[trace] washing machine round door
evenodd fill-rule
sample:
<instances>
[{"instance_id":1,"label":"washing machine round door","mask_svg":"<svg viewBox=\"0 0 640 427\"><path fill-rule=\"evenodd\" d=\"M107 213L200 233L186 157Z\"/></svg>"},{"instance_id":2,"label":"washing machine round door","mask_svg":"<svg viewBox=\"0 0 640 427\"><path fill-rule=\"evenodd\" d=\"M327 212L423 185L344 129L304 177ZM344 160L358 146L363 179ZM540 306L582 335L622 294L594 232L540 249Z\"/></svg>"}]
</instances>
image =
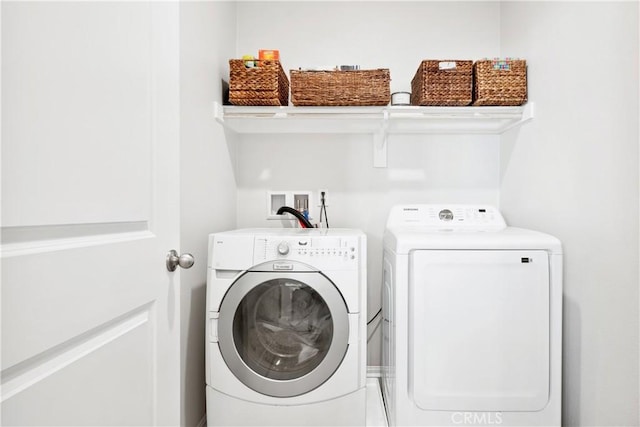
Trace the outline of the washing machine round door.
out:
<instances>
[{"instance_id":1,"label":"washing machine round door","mask_svg":"<svg viewBox=\"0 0 640 427\"><path fill-rule=\"evenodd\" d=\"M331 377L340 365L347 351L349 332L348 310L342 296L334 284L320 272L302 263L288 263L293 269L288 271L248 271L235 281L221 302L218 329L218 340L221 353L228 367L239 380L251 389L263 394L276 397L291 397L306 393L318 387ZM264 263L258 270L266 270Z\"/></svg>"}]
</instances>

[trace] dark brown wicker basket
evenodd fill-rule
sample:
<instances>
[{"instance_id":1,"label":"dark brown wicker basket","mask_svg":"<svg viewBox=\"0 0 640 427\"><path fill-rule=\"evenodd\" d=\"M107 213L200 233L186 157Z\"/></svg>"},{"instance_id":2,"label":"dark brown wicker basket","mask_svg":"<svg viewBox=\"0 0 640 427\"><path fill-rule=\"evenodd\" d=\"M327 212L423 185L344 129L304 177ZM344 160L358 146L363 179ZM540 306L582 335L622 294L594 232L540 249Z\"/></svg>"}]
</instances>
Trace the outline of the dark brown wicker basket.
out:
<instances>
[{"instance_id":1,"label":"dark brown wicker basket","mask_svg":"<svg viewBox=\"0 0 640 427\"><path fill-rule=\"evenodd\" d=\"M473 66L474 84L473 99L474 97L473 105L482 106L518 106L524 104L527 100L527 84L526 61L509 59L505 60L487 60L477 60Z\"/></svg>"},{"instance_id":2,"label":"dark brown wicker basket","mask_svg":"<svg viewBox=\"0 0 640 427\"><path fill-rule=\"evenodd\" d=\"M380 106L387 105L390 100L390 73L388 69L377 69L373 70L333 71L310 71L290 70L292 103L297 106Z\"/></svg>"},{"instance_id":3,"label":"dark brown wicker basket","mask_svg":"<svg viewBox=\"0 0 640 427\"><path fill-rule=\"evenodd\" d=\"M229 94L229 102L235 105L252 106L284 106L288 105L289 88L289 81L279 61L271 60L267 60L257 61L259 66L251 68L245 67L244 61L240 59L233 59L229 61L230 71Z\"/></svg>"},{"instance_id":4,"label":"dark brown wicker basket","mask_svg":"<svg viewBox=\"0 0 640 427\"><path fill-rule=\"evenodd\" d=\"M423 60L420 65L412 81L411 104L427 106L465 106L470 104L472 100L472 67L473 61L469 60Z\"/></svg>"}]
</instances>

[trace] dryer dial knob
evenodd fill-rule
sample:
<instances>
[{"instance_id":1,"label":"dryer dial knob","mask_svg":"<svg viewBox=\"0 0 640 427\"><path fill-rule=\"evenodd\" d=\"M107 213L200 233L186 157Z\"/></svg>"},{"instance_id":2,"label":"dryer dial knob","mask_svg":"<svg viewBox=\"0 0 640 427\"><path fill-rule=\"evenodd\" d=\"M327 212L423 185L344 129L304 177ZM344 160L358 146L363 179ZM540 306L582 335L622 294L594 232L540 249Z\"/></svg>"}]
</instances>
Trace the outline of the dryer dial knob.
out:
<instances>
[{"instance_id":1,"label":"dryer dial knob","mask_svg":"<svg viewBox=\"0 0 640 427\"><path fill-rule=\"evenodd\" d=\"M277 246L277 250L280 255L286 255L288 254L290 250L289 246L287 242L282 242Z\"/></svg>"}]
</instances>

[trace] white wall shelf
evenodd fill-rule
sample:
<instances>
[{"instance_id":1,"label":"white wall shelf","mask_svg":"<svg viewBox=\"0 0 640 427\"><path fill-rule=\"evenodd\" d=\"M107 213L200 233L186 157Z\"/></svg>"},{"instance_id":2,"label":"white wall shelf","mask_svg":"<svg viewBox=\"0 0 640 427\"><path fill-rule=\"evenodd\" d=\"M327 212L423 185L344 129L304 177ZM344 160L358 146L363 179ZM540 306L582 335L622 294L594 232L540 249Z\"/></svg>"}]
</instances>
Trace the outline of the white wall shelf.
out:
<instances>
[{"instance_id":1,"label":"white wall shelf","mask_svg":"<svg viewBox=\"0 0 640 427\"><path fill-rule=\"evenodd\" d=\"M305 134L312 133L335 134L369 134L373 136L374 156L374 167L386 167L387 159L387 137L391 134L500 134L532 119L534 105L530 102L523 106L513 107L427 107L405 106L363 107L301 107L289 106L283 107L229 106L214 102L214 115L216 120L228 129L239 134Z\"/></svg>"}]
</instances>

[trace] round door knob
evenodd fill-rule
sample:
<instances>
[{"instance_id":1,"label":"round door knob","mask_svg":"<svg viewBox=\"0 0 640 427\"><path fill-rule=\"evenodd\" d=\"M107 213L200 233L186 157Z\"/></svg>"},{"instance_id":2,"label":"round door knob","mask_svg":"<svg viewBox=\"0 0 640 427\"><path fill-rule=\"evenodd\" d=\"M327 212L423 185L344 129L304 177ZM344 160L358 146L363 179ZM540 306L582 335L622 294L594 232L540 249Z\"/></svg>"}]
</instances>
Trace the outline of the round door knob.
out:
<instances>
[{"instance_id":1,"label":"round door knob","mask_svg":"<svg viewBox=\"0 0 640 427\"><path fill-rule=\"evenodd\" d=\"M278 245L277 250L280 255L287 255L289 252L289 246L286 242L282 242Z\"/></svg>"},{"instance_id":2,"label":"round door knob","mask_svg":"<svg viewBox=\"0 0 640 427\"><path fill-rule=\"evenodd\" d=\"M166 262L166 266L168 271L175 271L178 266L184 269L188 269L193 266L194 262L194 258L192 254L186 253L178 255L177 251L171 250L167 255Z\"/></svg>"}]
</instances>

